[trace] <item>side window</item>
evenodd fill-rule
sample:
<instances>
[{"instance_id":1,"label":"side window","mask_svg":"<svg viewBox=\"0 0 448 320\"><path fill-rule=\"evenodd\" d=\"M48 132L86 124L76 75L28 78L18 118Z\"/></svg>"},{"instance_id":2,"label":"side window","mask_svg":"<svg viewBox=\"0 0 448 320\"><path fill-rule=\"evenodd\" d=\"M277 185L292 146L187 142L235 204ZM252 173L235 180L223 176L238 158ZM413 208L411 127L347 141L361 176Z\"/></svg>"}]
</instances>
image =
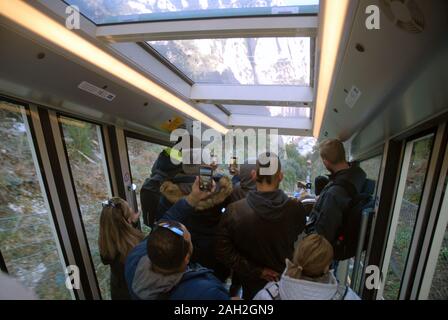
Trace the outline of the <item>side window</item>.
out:
<instances>
[{"instance_id":1,"label":"side window","mask_svg":"<svg viewBox=\"0 0 448 320\"><path fill-rule=\"evenodd\" d=\"M441 240L441 244L436 264L436 267L432 281L429 293L429 300L448 300L448 224ZM448 195L447 191L448 179L448 175L445 180L444 195L444 201L440 209L440 219L444 219L446 225L448 210Z\"/></svg>"},{"instance_id":2,"label":"side window","mask_svg":"<svg viewBox=\"0 0 448 320\"><path fill-rule=\"evenodd\" d=\"M420 295L419 299L440 300L448 300L448 195L447 191L448 183L448 175L446 175L441 198L442 200L439 206L438 212L438 216L434 231L432 235L432 240L431 247L427 261L427 265L424 272L423 281L420 290Z\"/></svg>"},{"instance_id":3,"label":"side window","mask_svg":"<svg viewBox=\"0 0 448 320\"><path fill-rule=\"evenodd\" d=\"M65 117L59 117L60 124L62 128L63 136L79 205L83 224L87 238L89 247L97 277L101 293L103 299L110 299L110 270L109 266L103 265L100 257L98 245L99 227L99 220L102 207L101 203L111 197L110 183L104 151L101 131L101 127L98 125Z\"/></svg>"},{"instance_id":4,"label":"side window","mask_svg":"<svg viewBox=\"0 0 448 320\"><path fill-rule=\"evenodd\" d=\"M425 182L434 139L434 135L432 134L422 138L408 142L407 144L401 172L400 179L394 211L391 224L388 243L383 268L383 274L385 274L385 282L382 295L386 299L398 299L406 266L413 235Z\"/></svg>"},{"instance_id":5,"label":"side window","mask_svg":"<svg viewBox=\"0 0 448 320\"><path fill-rule=\"evenodd\" d=\"M9 274L19 280L23 285L33 289L39 299L74 299L73 293L65 287L65 264L59 243L57 234L45 193L30 131L27 120L27 112L24 107L1 101L0 102L0 248Z\"/></svg>"},{"instance_id":6,"label":"side window","mask_svg":"<svg viewBox=\"0 0 448 320\"><path fill-rule=\"evenodd\" d=\"M372 180L375 181L375 194L378 187L378 180L381 167L382 159L382 155L378 155L380 156L377 156L361 162L360 167L365 171L367 178Z\"/></svg>"},{"instance_id":7,"label":"side window","mask_svg":"<svg viewBox=\"0 0 448 320\"><path fill-rule=\"evenodd\" d=\"M127 137L127 145L130 165L131 169L132 181L137 187L136 192L136 196L139 209L141 210L140 194L141 188L147 178L151 177L151 171L154 164L158 156L166 147L161 145L133 138ZM148 231L144 226L142 231ZM141 222L143 227L143 219Z\"/></svg>"}]
</instances>

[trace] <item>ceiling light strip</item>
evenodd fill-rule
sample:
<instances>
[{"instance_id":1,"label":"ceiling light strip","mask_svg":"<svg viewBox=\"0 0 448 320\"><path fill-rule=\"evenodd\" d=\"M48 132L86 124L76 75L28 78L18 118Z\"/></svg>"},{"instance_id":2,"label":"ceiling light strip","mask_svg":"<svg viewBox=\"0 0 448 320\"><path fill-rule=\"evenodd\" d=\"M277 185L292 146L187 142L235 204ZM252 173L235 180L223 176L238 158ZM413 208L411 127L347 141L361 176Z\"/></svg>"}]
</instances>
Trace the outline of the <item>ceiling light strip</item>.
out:
<instances>
[{"instance_id":1,"label":"ceiling light strip","mask_svg":"<svg viewBox=\"0 0 448 320\"><path fill-rule=\"evenodd\" d=\"M327 0L320 3L323 14L322 24L323 32L322 32L320 61L318 78L316 104L316 109L315 113L313 135L317 138L319 137L324 116L325 111L331 91L332 80L335 75L336 65L338 54L343 33L344 25L348 10L350 0Z\"/></svg>"}]
</instances>

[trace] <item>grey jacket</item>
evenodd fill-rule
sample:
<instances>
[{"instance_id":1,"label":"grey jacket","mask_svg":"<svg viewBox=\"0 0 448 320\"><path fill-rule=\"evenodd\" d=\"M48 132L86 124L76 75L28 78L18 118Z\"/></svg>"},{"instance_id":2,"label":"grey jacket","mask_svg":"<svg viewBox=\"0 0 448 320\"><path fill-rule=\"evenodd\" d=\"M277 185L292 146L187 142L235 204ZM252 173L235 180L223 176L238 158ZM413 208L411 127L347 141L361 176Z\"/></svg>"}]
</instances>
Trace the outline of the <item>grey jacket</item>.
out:
<instances>
[{"instance_id":1,"label":"grey jacket","mask_svg":"<svg viewBox=\"0 0 448 320\"><path fill-rule=\"evenodd\" d=\"M360 300L356 293L349 287L338 285L338 283L332 272L330 272L319 281L315 281L299 279L295 279L283 274L279 282L270 282L261 290L257 294L254 298L254 300L331 300Z\"/></svg>"}]
</instances>

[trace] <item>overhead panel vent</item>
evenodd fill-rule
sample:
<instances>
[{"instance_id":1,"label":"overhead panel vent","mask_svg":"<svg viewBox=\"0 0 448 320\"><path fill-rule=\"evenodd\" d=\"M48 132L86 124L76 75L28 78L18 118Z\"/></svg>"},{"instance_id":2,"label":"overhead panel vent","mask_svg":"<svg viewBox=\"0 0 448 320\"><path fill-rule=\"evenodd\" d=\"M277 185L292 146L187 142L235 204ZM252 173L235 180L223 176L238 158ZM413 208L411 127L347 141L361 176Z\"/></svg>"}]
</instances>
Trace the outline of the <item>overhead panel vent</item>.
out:
<instances>
[{"instance_id":1,"label":"overhead panel vent","mask_svg":"<svg viewBox=\"0 0 448 320\"><path fill-rule=\"evenodd\" d=\"M78 85L78 88L82 90L90 93L106 100L111 101L116 97L116 95L103 89L96 86L88 82L84 81Z\"/></svg>"}]
</instances>

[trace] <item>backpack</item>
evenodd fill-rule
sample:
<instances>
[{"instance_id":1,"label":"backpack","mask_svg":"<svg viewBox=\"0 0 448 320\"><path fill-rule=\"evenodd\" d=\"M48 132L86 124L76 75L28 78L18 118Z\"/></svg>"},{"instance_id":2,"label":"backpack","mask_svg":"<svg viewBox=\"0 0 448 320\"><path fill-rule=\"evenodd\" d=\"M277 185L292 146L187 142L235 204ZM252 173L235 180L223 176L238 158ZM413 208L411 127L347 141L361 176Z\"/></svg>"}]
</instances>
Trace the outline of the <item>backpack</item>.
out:
<instances>
[{"instance_id":1,"label":"backpack","mask_svg":"<svg viewBox=\"0 0 448 320\"><path fill-rule=\"evenodd\" d=\"M341 226L337 232L338 236L336 241L333 245L334 253L334 260L339 261L345 260L355 256L358 245L363 210L371 206L372 200L372 196L367 193L359 193L353 184L346 180L338 180L332 183L332 186L337 185L345 189L351 199L347 209L343 213L343 218ZM366 249L367 243L365 241L363 249Z\"/></svg>"},{"instance_id":2,"label":"backpack","mask_svg":"<svg viewBox=\"0 0 448 320\"><path fill-rule=\"evenodd\" d=\"M145 180L140 192L140 199L143 219L143 223L147 226L152 228L157 217L158 208L160 201L161 196L160 191L160 186L166 179L164 177L157 179L149 178Z\"/></svg>"}]
</instances>

